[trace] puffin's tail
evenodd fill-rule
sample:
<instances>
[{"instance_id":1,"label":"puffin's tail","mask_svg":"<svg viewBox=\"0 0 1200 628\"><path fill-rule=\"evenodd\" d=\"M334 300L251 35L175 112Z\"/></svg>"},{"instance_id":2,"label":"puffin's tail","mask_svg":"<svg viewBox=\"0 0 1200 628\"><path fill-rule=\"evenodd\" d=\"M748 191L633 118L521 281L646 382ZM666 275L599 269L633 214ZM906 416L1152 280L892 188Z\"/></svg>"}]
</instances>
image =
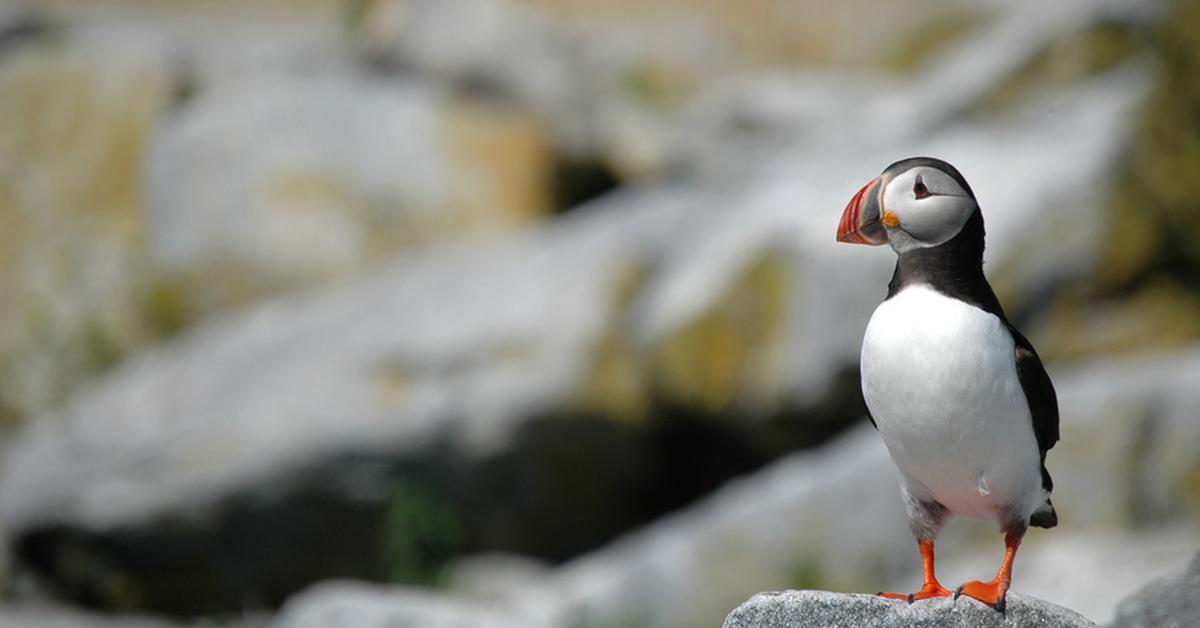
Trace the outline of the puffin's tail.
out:
<instances>
[{"instance_id":1,"label":"puffin's tail","mask_svg":"<svg viewBox=\"0 0 1200 628\"><path fill-rule=\"evenodd\" d=\"M1029 525L1045 528L1052 528L1056 526L1058 522L1057 514L1050 500L1049 495L1053 488L1053 481L1044 463L1046 451L1042 450L1040 453L1042 459L1041 470L1042 487L1046 495L1046 501L1034 511L1030 518Z\"/></svg>"},{"instance_id":2,"label":"puffin's tail","mask_svg":"<svg viewBox=\"0 0 1200 628\"><path fill-rule=\"evenodd\" d=\"M1029 523L1030 525L1043 528L1052 528L1056 526L1058 522L1057 514L1048 496L1046 500L1031 516Z\"/></svg>"}]
</instances>

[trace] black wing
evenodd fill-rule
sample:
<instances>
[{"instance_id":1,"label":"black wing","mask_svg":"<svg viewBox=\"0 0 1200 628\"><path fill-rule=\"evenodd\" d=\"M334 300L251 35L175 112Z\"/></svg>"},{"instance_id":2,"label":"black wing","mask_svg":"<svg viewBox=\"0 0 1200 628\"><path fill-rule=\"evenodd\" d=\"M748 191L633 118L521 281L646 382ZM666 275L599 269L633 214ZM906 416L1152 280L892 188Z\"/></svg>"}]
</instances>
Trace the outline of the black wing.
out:
<instances>
[{"instance_id":1,"label":"black wing","mask_svg":"<svg viewBox=\"0 0 1200 628\"><path fill-rule=\"evenodd\" d=\"M1014 339L1017 373L1030 409L1034 431L1043 464L1042 469L1043 484L1047 491L1052 489L1052 481L1044 465L1046 452L1053 447L1060 437L1057 397L1052 383L1038 355L1030 342L1016 329L1009 324L1009 330Z\"/></svg>"}]
</instances>

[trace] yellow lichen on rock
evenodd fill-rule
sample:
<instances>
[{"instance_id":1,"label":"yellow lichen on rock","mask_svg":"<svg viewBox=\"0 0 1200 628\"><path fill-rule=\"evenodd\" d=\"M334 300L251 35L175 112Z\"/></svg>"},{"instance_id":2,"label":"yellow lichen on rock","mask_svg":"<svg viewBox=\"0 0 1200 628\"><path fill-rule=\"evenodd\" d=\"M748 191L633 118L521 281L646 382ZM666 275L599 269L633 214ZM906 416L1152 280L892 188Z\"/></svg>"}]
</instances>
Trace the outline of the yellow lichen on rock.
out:
<instances>
[{"instance_id":1,"label":"yellow lichen on rock","mask_svg":"<svg viewBox=\"0 0 1200 628\"><path fill-rule=\"evenodd\" d=\"M929 11L926 16L927 21L897 45L893 51L883 57L880 64L884 69L902 73L918 72L925 64L934 60L938 54L957 43L974 29L980 27L983 16L963 5L945 7L937 11Z\"/></svg>"},{"instance_id":2,"label":"yellow lichen on rock","mask_svg":"<svg viewBox=\"0 0 1200 628\"><path fill-rule=\"evenodd\" d=\"M1075 44L1060 43L1055 47L1074 51L1075 66L1105 68L1128 56L1135 43L1141 45L1155 64L1155 85L1140 112L1128 149L1112 177L1107 202L1099 209L1108 223L1095 266L1063 290L1048 310L1035 341L1048 357L1080 358L1117 353L1146 353L1185 345L1200 339L1200 294L1194 278L1200 270L1200 239L1194 226L1200 218L1195 174L1200 168L1200 61L1200 38L1191 26L1200 15L1200 1L1174 2L1170 13L1158 25L1150 48L1140 33L1116 26L1098 26L1080 36Z\"/></svg>"},{"instance_id":3,"label":"yellow lichen on rock","mask_svg":"<svg viewBox=\"0 0 1200 628\"><path fill-rule=\"evenodd\" d=\"M402 364L386 364L376 369L374 377L379 399L388 403L397 403L405 398L413 382L413 373Z\"/></svg>"},{"instance_id":4,"label":"yellow lichen on rock","mask_svg":"<svg viewBox=\"0 0 1200 628\"><path fill-rule=\"evenodd\" d=\"M647 420L650 407L649 372L642 353L631 333L630 314L649 277L650 269L644 262L630 262L617 272L611 288L610 308L604 330L589 352L590 361L578 386L571 395L570 406L582 412L635 423Z\"/></svg>"},{"instance_id":5,"label":"yellow lichen on rock","mask_svg":"<svg viewBox=\"0 0 1200 628\"><path fill-rule=\"evenodd\" d=\"M142 211L141 172L145 142L169 95L169 78L162 63L125 51L33 43L7 54L0 63L0 224L4 262L0 267L0 289L7 297L0 314L0 403L20 416L42 411L141 339L144 332L138 312L138 278L142 270Z\"/></svg>"},{"instance_id":6,"label":"yellow lichen on rock","mask_svg":"<svg viewBox=\"0 0 1200 628\"><path fill-rule=\"evenodd\" d=\"M1114 68L1133 57L1137 50L1137 33L1128 24L1110 23L1099 23L1056 40L1025 62L1022 66L989 90L976 105L974 113L990 116L1013 111L1029 101L1031 96L1037 92L1072 85Z\"/></svg>"},{"instance_id":7,"label":"yellow lichen on rock","mask_svg":"<svg viewBox=\"0 0 1200 628\"><path fill-rule=\"evenodd\" d=\"M1147 354L1181 346L1200 336L1200 297L1172 282L1157 279L1142 286L1122 298L1097 301L1087 296L1076 295L1072 298L1062 298L1052 306L1037 334L1040 352L1054 359L1077 359L1106 354Z\"/></svg>"},{"instance_id":8,"label":"yellow lichen on rock","mask_svg":"<svg viewBox=\"0 0 1200 628\"><path fill-rule=\"evenodd\" d=\"M129 53L107 55L81 49L65 49L48 46L32 46L7 58L0 68L0 117L8 123L0 126L0 154L5 155L4 176L17 176L23 197L76 220L96 220L92 227L110 231L139 229L141 217L140 174L144 147L155 117L167 101L168 76L157 62L140 60Z\"/></svg>"},{"instance_id":9,"label":"yellow lichen on rock","mask_svg":"<svg viewBox=\"0 0 1200 628\"><path fill-rule=\"evenodd\" d=\"M254 201L260 209L250 215L260 215L268 222L287 227L263 230L263 240L252 254L270 256L289 260L286 267L275 267L283 276L264 279L285 284L303 284L344 275L360 266L368 253L366 243L371 242L370 216L372 212L367 200L355 191L353 185L328 169L304 166L278 171L265 183ZM366 217L359 220L346 220L346 215ZM272 266L262 263L259 268Z\"/></svg>"},{"instance_id":10,"label":"yellow lichen on rock","mask_svg":"<svg viewBox=\"0 0 1200 628\"><path fill-rule=\"evenodd\" d=\"M740 403L762 409L776 404L782 391L778 378L772 377L789 306L789 260L771 249L752 258L719 296L698 315L661 338L646 342L634 338L630 316L653 270L644 263L628 263L612 283L612 306L605 329L589 352L590 362L568 405L579 411L631 422L647 420L655 404L667 403L711 414L725 413Z\"/></svg>"},{"instance_id":11,"label":"yellow lichen on rock","mask_svg":"<svg viewBox=\"0 0 1200 628\"><path fill-rule=\"evenodd\" d=\"M790 301L788 293L791 261L779 253L768 250L749 262L721 296L709 309L662 340L654 349L653 362L657 388L665 397L715 413L726 411L736 402L748 402L751 406L771 402L779 384L770 374L787 317Z\"/></svg>"},{"instance_id":12,"label":"yellow lichen on rock","mask_svg":"<svg viewBox=\"0 0 1200 628\"><path fill-rule=\"evenodd\" d=\"M446 139L448 162L454 165L463 181L450 203L467 231L501 230L528 224L548 214L551 208L550 185L553 162L552 146L547 129L530 114L496 104L456 99L450 103L443 115L443 133Z\"/></svg>"}]
</instances>

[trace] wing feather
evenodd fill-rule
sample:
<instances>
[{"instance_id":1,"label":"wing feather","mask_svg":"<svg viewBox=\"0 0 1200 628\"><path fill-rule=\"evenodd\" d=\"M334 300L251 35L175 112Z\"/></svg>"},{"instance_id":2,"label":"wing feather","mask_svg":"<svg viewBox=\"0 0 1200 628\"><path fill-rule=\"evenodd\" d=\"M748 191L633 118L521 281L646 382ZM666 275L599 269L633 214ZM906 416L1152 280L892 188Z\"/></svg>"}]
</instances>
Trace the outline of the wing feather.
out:
<instances>
[{"instance_id":1,"label":"wing feather","mask_svg":"<svg viewBox=\"0 0 1200 628\"><path fill-rule=\"evenodd\" d=\"M1032 425L1043 463L1042 469L1043 485L1049 491L1052 487L1052 481L1044 465L1046 452L1054 446L1060 438L1059 413L1056 393L1052 383L1034 347L1017 329L1009 325L1009 329L1015 341L1015 357L1018 377L1027 400L1032 418Z\"/></svg>"}]
</instances>

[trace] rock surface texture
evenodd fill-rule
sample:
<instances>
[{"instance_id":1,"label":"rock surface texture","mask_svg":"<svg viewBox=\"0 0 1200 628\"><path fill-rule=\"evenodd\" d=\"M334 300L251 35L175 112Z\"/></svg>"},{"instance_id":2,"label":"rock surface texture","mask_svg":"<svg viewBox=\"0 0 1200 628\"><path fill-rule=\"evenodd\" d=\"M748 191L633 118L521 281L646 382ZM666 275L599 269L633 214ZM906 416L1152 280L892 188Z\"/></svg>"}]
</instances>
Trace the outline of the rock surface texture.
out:
<instances>
[{"instance_id":1,"label":"rock surface texture","mask_svg":"<svg viewBox=\"0 0 1200 628\"><path fill-rule=\"evenodd\" d=\"M970 598L946 598L923 601L911 605L866 594L848 594L808 590L794 591L759 593L732 612L724 622L724 628L797 628L839 626L853 626L879 628L896 626L915 627L1015 627L1050 626L1067 628L1096 626L1092 622L1069 610L1035 598L1009 593L1007 611L1003 614Z\"/></svg>"}]
</instances>

